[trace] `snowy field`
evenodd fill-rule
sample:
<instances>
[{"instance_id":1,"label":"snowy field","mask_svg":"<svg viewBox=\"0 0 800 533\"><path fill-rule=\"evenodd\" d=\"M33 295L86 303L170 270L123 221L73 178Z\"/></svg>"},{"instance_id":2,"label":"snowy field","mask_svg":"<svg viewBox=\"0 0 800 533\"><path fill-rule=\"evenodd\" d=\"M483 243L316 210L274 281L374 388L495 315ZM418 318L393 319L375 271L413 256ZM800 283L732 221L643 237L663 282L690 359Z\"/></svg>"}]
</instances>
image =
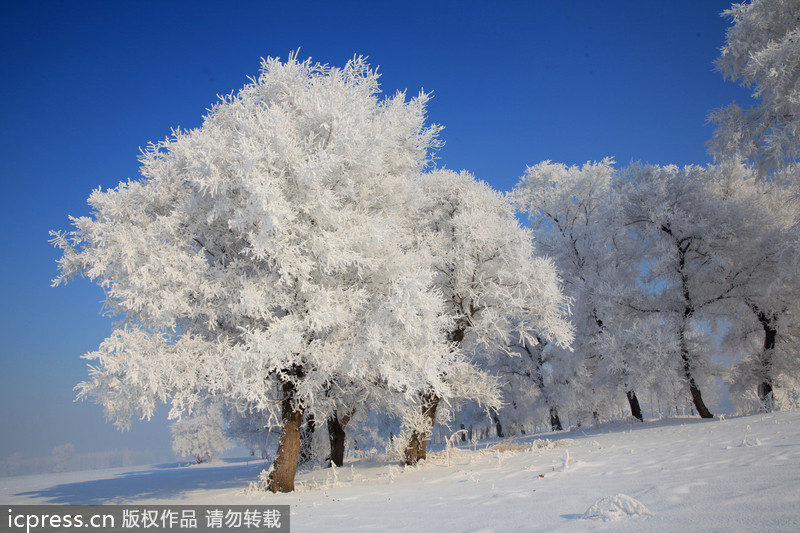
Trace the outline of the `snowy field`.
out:
<instances>
[{"instance_id":1,"label":"snowy field","mask_svg":"<svg viewBox=\"0 0 800 533\"><path fill-rule=\"evenodd\" d=\"M247 487L264 466L259 462L233 461L208 465L181 466L177 464L83 472L0 478L0 501L6 504L122 504L126 503L215 504L290 504L292 531L587 531L800 531L800 411L707 421L694 418L669 419L641 424L614 423L597 428L526 437L461 444L454 448L438 448L424 465L405 469L383 454L349 460L344 468L299 472L297 492L289 494L253 493Z\"/></svg>"}]
</instances>

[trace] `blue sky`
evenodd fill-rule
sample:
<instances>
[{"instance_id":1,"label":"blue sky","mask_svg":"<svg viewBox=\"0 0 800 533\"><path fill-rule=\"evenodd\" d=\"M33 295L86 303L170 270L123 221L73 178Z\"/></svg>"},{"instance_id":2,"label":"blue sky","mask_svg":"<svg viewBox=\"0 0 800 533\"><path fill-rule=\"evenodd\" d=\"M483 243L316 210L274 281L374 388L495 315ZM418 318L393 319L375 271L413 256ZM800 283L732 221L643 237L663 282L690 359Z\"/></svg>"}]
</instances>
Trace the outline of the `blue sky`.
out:
<instances>
[{"instance_id":1,"label":"blue sky","mask_svg":"<svg viewBox=\"0 0 800 533\"><path fill-rule=\"evenodd\" d=\"M5 1L0 4L0 176L2 183L0 214L5 231L0 262L0 460L17 451L28 457L48 455L53 447L70 441L79 452L126 448L151 452L157 458L169 457L169 438L163 410L158 421L135 424L130 432L120 433L104 422L101 408L89 403L73 403L73 386L87 376L82 354L95 348L110 330L111 322L100 315L101 290L82 279L60 288L50 288L58 253L48 242L48 230L69 228L68 215L88 215L86 199L93 188L115 186L121 180L138 177L138 148L168 136L172 127L196 128L218 95L233 92L258 73L260 57L282 57L299 48L299 57L341 66L355 54L365 55L381 74L384 93L433 91L428 118L445 126L439 164L456 170L465 169L502 190L509 190L528 166L546 159L574 165L612 155L620 165L634 161L683 164L709 162L705 144L713 129L705 120L710 110L734 101L747 105L748 93L712 70L729 22L718 15L731 3L717 0L383 2L297 2Z\"/></svg>"}]
</instances>

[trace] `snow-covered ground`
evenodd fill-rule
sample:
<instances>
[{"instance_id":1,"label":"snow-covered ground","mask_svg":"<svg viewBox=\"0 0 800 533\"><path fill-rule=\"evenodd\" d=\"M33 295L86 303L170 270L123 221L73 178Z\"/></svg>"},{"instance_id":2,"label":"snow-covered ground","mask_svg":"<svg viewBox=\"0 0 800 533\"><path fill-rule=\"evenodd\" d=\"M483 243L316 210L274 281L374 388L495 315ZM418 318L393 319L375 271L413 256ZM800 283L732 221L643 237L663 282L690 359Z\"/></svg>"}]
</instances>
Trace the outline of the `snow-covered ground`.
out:
<instances>
[{"instance_id":1,"label":"snow-covered ground","mask_svg":"<svg viewBox=\"0 0 800 533\"><path fill-rule=\"evenodd\" d=\"M349 460L344 468L300 472L297 492L289 494L254 493L247 488L264 466L259 462L245 461L189 466L170 465L6 478L0 478L0 502L7 504L47 503L51 504L156 503L187 504L290 504L292 531L604 531L800 531L800 411L705 421L695 418L670 419L639 424L615 423L591 429L459 445L455 448L439 448L421 467L405 468L383 454Z\"/></svg>"}]
</instances>

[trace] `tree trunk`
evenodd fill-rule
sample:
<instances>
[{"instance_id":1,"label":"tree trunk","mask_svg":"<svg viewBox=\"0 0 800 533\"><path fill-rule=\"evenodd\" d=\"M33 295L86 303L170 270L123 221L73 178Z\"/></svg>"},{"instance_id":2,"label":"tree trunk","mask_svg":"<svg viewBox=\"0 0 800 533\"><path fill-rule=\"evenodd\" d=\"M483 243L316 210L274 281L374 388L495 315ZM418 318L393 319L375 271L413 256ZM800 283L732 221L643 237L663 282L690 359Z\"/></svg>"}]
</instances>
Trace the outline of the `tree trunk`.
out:
<instances>
[{"instance_id":1,"label":"tree trunk","mask_svg":"<svg viewBox=\"0 0 800 533\"><path fill-rule=\"evenodd\" d=\"M552 431L559 431L564 430L558 414L556 407L550 407L550 422Z\"/></svg>"},{"instance_id":2,"label":"tree trunk","mask_svg":"<svg viewBox=\"0 0 800 533\"><path fill-rule=\"evenodd\" d=\"M418 461L426 459L427 453L427 440L430 430L433 426L435 421L435 415L440 399L436 396L430 396L426 395L423 400L422 411L424 415L429 421L428 430L422 433L413 430L410 441L405 451L405 463L408 465L416 465Z\"/></svg>"},{"instance_id":3,"label":"tree trunk","mask_svg":"<svg viewBox=\"0 0 800 533\"><path fill-rule=\"evenodd\" d=\"M335 411L333 416L328 418L327 422L330 444L330 462L338 467L343 466L343 461L345 449L345 441L346 437L345 428L352 414L353 413L346 414L340 419Z\"/></svg>"},{"instance_id":4,"label":"tree trunk","mask_svg":"<svg viewBox=\"0 0 800 533\"><path fill-rule=\"evenodd\" d=\"M681 280L681 289L684 306L682 321L680 325L679 336L680 355L682 359L685 377L687 378L693 402L701 418L713 418L713 414L705 406L701 393L694 379L690 356L685 337L688 325L693 317L695 310L689 283L689 277L687 273L686 255L691 245L691 239L678 239L672 232L670 227L662 225L660 229L672 238L677 250L679 264L678 269Z\"/></svg>"},{"instance_id":5,"label":"tree trunk","mask_svg":"<svg viewBox=\"0 0 800 533\"><path fill-rule=\"evenodd\" d=\"M683 334L681 334L681 355L684 365L684 372L689 384L690 393L694 404L701 418L713 418L714 415L706 407L702 398L701 392L697 386L692 374L690 361L688 353L688 349L684 346Z\"/></svg>"},{"instance_id":6,"label":"tree trunk","mask_svg":"<svg viewBox=\"0 0 800 533\"><path fill-rule=\"evenodd\" d=\"M504 434L501 422L498 415L495 411L492 411L491 416L496 429L496 434L498 438L504 438Z\"/></svg>"},{"instance_id":7,"label":"tree trunk","mask_svg":"<svg viewBox=\"0 0 800 533\"><path fill-rule=\"evenodd\" d=\"M773 398L773 391L772 386L770 381L764 381L758 385L758 393L759 399L761 403L768 412L774 411Z\"/></svg>"},{"instance_id":8,"label":"tree trunk","mask_svg":"<svg viewBox=\"0 0 800 533\"><path fill-rule=\"evenodd\" d=\"M703 418L713 418L714 416L708 409L705 405L703 401L701 393L699 389L694 382L693 378L690 378L690 392L693 399L694 404L697 409L699 415Z\"/></svg>"},{"instance_id":9,"label":"tree trunk","mask_svg":"<svg viewBox=\"0 0 800 533\"><path fill-rule=\"evenodd\" d=\"M697 386L692 373L688 350L684 345L683 334L681 334L681 355L684 365L684 372L689 384L690 393L694 404L701 418L713 418L714 415L708 410L702 398L701 392Z\"/></svg>"},{"instance_id":10,"label":"tree trunk","mask_svg":"<svg viewBox=\"0 0 800 533\"><path fill-rule=\"evenodd\" d=\"M640 405L637 396L633 390L626 391L626 393L630 406L632 416L639 420L639 421L643 421L643 417Z\"/></svg>"},{"instance_id":11,"label":"tree trunk","mask_svg":"<svg viewBox=\"0 0 800 533\"><path fill-rule=\"evenodd\" d=\"M760 360L762 375L762 381L758 386L758 396L761 403L767 411L771 412L774 408L773 402L772 373L772 351L775 347L777 332L775 325L775 315L767 313L752 303L750 307L756 315L764 331L763 351L760 355Z\"/></svg>"},{"instance_id":12,"label":"tree trunk","mask_svg":"<svg viewBox=\"0 0 800 533\"><path fill-rule=\"evenodd\" d=\"M294 482L300 450L300 431L303 419L303 409L293 407L292 402L295 392L294 384L286 381L283 385L282 418L283 425L278 448L272 471L269 475L268 490L275 492L292 492L294 488Z\"/></svg>"}]
</instances>

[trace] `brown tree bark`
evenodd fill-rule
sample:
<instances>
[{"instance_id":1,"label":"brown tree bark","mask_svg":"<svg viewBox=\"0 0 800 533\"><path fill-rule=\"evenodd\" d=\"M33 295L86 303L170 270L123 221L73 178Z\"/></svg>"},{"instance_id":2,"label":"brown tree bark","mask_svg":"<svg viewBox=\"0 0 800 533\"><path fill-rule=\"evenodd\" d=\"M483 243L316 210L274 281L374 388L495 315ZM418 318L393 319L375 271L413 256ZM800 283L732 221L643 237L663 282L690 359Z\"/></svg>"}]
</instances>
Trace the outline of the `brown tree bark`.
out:
<instances>
[{"instance_id":1,"label":"brown tree bark","mask_svg":"<svg viewBox=\"0 0 800 533\"><path fill-rule=\"evenodd\" d=\"M408 465L414 465L427 458L427 440L429 432L420 433L414 430L405 452L405 463ZM429 421L429 427L432 428L435 421L435 415L440 399L436 396L430 396L426 395L423 400L422 409L423 414Z\"/></svg>"},{"instance_id":2,"label":"brown tree bark","mask_svg":"<svg viewBox=\"0 0 800 533\"><path fill-rule=\"evenodd\" d=\"M345 428L353 413L344 414L340 419L335 411L333 416L328 418L327 422L330 444L330 462L337 467L343 466L343 461L345 449L345 443L346 437Z\"/></svg>"},{"instance_id":3,"label":"brown tree bark","mask_svg":"<svg viewBox=\"0 0 800 533\"><path fill-rule=\"evenodd\" d=\"M292 492L294 488L294 483L301 443L300 432L303 420L303 408L293 406L295 391L294 383L289 382L283 382L282 419L283 425L278 448L272 471L269 475L268 490L275 492Z\"/></svg>"}]
</instances>

